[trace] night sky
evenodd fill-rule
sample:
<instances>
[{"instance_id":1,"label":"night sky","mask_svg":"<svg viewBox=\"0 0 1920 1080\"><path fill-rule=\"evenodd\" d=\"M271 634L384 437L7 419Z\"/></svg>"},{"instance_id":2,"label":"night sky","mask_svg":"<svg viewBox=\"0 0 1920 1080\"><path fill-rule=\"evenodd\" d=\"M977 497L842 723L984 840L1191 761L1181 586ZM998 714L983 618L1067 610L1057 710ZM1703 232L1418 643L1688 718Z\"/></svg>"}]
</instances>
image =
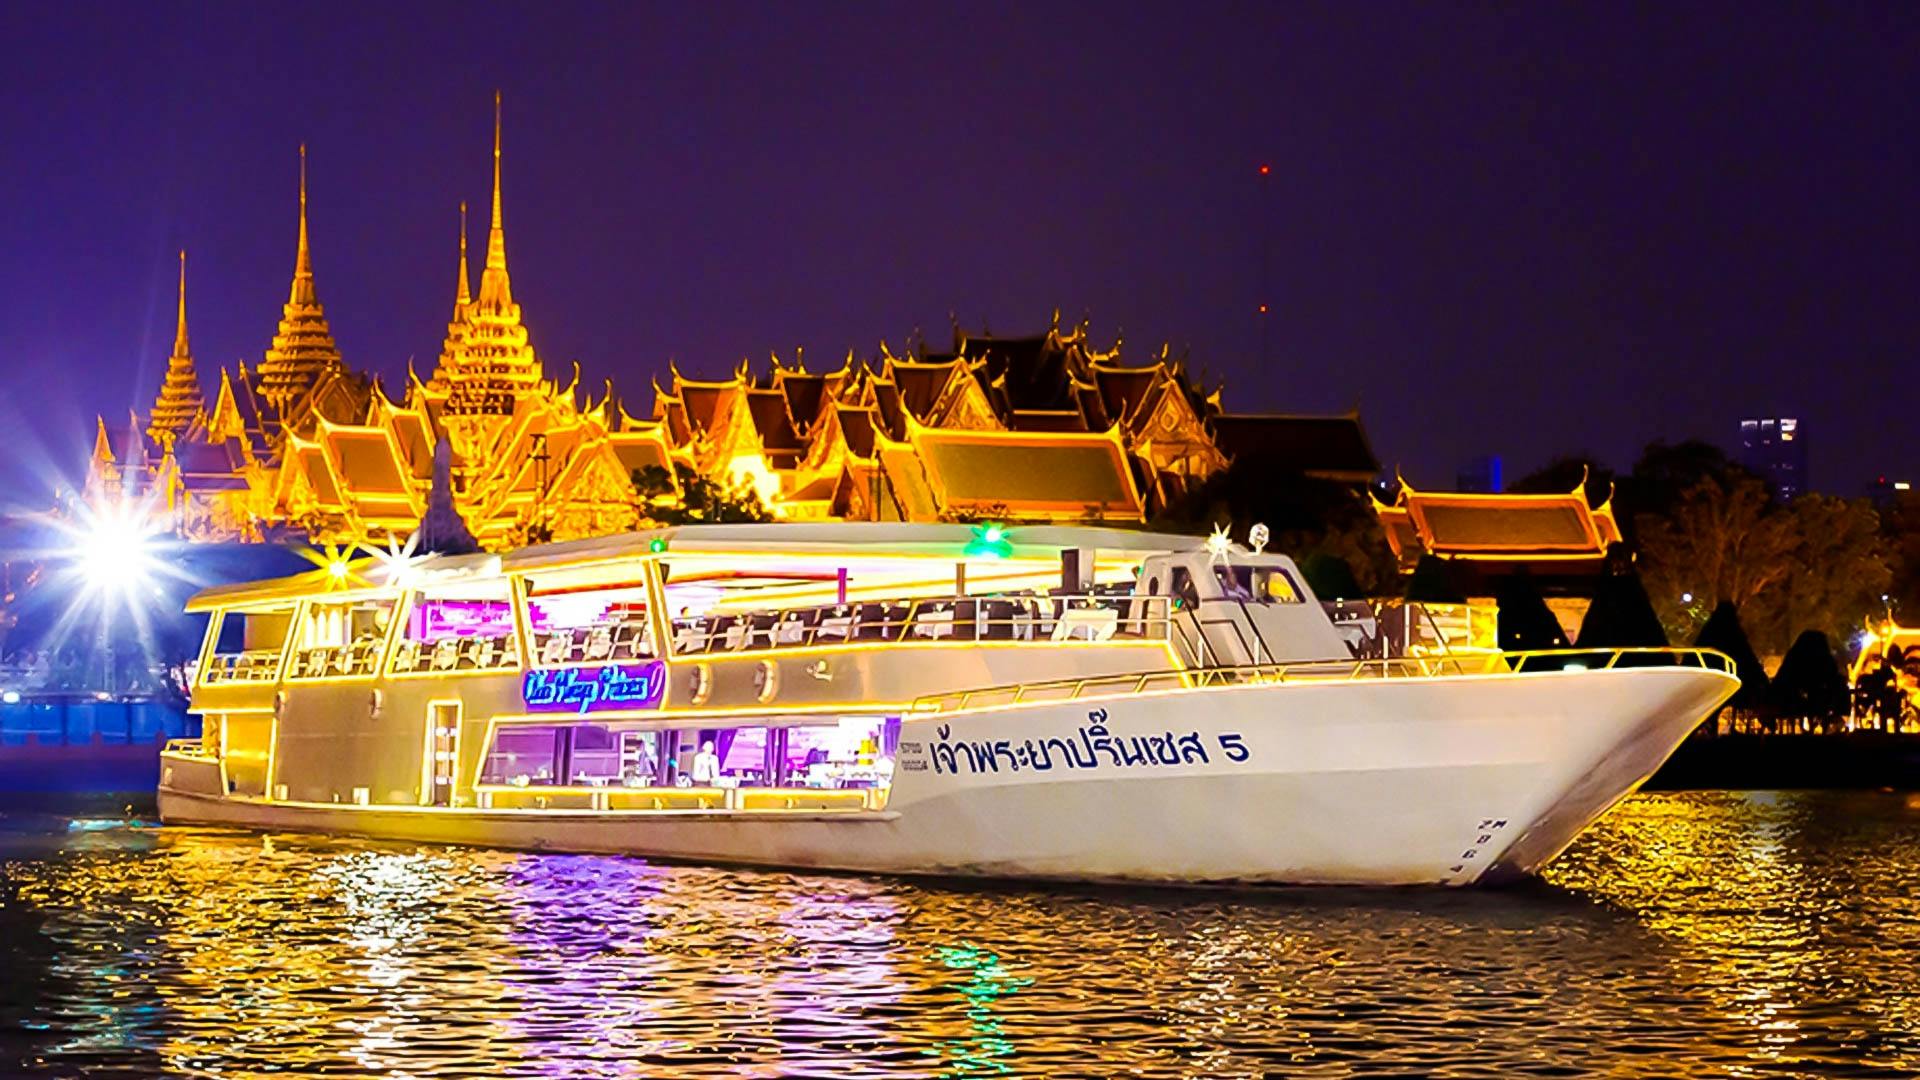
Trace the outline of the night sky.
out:
<instances>
[{"instance_id":1,"label":"night sky","mask_svg":"<svg viewBox=\"0 0 1920 1080\"><path fill-rule=\"evenodd\" d=\"M1360 404L1381 458L1419 484L1447 487L1468 457L1502 453L1510 478L1560 453L1587 450L1624 467L1649 438L1730 440L1742 413L1796 414L1809 434L1815 487L1855 495L1878 472L1920 479L1913 428L1920 335L1919 9L1911 5L1547 5L984 6L926 14L917 5L725 4L656 13L634 6L464 4L449 6L8 5L0 14L0 423L8 431L6 502L43 504L54 475L81 476L95 416L150 403L171 345L176 248L188 248L191 341L210 398L222 363L257 361L270 340L293 266L297 145L307 142L317 287L347 363L397 380L410 359L430 372L452 303L458 201L477 208L474 244L484 247L493 89L505 93L505 219L515 292L551 376L579 360L589 386L611 376L638 413L670 360L708 377L802 344L811 368L923 333L944 345L951 320L1009 335L1041 331L1055 306L1140 360L1169 340L1242 411L1336 411ZM1264 351L1258 315L1264 278L1272 307Z\"/></svg>"}]
</instances>

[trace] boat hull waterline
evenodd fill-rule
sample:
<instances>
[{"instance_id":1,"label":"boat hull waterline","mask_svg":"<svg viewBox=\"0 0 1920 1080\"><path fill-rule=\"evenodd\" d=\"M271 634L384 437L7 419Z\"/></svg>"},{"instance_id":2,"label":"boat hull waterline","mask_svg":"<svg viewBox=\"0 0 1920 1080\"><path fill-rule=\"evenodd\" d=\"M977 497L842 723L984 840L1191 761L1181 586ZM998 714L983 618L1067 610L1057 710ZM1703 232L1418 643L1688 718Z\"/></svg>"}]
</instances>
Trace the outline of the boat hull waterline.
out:
<instances>
[{"instance_id":1,"label":"boat hull waterline","mask_svg":"<svg viewBox=\"0 0 1920 1080\"><path fill-rule=\"evenodd\" d=\"M617 854L732 865L898 874L1164 884L1494 885L1534 873L1655 771L1694 728L1732 695L1738 680L1720 671L1677 666L1507 675L1279 682L1189 689L906 717L892 789L884 809L823 811L482 809L286 802L224 795L209 770L170 759L158 796L165 822L532 850Z\"/></svg>"}]
</instances>

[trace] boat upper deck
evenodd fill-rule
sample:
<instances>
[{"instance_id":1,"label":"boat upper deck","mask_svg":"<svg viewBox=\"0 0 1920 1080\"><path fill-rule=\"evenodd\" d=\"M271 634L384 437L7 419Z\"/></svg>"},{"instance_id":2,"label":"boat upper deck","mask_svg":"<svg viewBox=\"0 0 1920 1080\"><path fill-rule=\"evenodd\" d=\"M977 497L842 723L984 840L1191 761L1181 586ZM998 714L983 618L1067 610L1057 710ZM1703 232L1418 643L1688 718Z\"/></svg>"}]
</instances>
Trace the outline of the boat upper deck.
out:
<instances>
[{"instance_id":1,"label":"boat upper deck","mask_svg":"<svg viewBox=\"0 0 1920 1080\"><path fill-rule=\"evenodd\" d=\"M197 592L186 602L189 613L296 600L318 594L345 596L393 594L405 585L575 571L651 562L830 562L875 568L895 566L893 577L952 578L950 568L956 564L1057 569L1069 555L1081 561L1090 579L1129 570L1150 554L1202 550L1206 543L1199 537L1094 527L884 523L784 523L672 527L528 547L508 553L421 557L402 561L373 556L286 577L214 586Z\"/></svg>"},{"instance_id":2,"label":"boat upper deck","mask_svg":"<svg viewBox=\"0 0 1920 1080\"><path fill-rule=\"evenodd\" d=\"M1171 637L1172 600L1137 595L1139 569L1148 557L1204 549L1199 538L1093 528L878 524L785 524L673 528L530 548L501 555L361 558L290 577L206 589L191 599L188 609L215 613L196 682L201 686L483 673L832 649L869 645L1162 643Z\"/></svg>"}]
</instances>

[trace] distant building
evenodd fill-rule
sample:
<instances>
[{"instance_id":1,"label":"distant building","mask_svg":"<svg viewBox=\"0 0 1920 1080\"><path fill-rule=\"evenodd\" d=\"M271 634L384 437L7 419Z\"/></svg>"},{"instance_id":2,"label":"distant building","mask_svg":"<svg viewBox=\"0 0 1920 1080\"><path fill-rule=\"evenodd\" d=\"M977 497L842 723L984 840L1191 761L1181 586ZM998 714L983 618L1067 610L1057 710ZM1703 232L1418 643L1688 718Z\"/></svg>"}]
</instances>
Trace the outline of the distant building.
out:
<instances>
[{"instance_id":1,"label":"distant building","mask_svg":"<svg viewBox=\"0 0 1920 1080\"><path fill-rule=\"evenodd\" d=\"M1471 459L1456 475L1456 490L1461 493L1498 494L1504 490L1503 461L1499 455L1482 455Z\"/></svg>"},{"instance_id":2,"label":"distant building","mask_svg":"<svg viewBox=\"0 0 1920 1080\"><path fill-rule=\"evenodd\" d=\"M1877 477L1873 483L1869 485L1867 495L1876 508L1883 511L1889 508L1898 500L1910 494L1914 487L1910 481L1889 479L1885 474Z\"/></svg>"},{"instance_id":3,"label":"distant building","mask_svg":"<svg viewBox=\"0 0 1920 1080\"><path fill-rule=\"evenodd\" d=\"M1783 500L1789 500L1808 490L1806 441L1797 419L1769 417L1741 420L1740 425L1741 442L1738 455L1740 463L1767 480Z\"/></svg>"}]
</instances>

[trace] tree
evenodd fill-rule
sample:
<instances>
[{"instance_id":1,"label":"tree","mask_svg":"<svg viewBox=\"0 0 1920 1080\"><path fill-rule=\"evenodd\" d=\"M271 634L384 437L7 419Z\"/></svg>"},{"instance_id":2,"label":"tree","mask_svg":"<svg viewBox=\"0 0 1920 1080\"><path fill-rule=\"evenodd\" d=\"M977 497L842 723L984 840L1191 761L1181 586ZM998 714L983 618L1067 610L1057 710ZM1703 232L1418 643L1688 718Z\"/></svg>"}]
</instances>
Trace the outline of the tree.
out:
<instances>
[{"instance_id":1,"label":"tree","mask_svg":"<svg viewBox=\"0 0 1920 1080\"><path fill-rule=\"evenodd\" d=\"M1377 518L1365 494L1343 484L1291 472L1276 472L1249 458L1238 459L1162 509L1148 525L1156 530L1204 535L1224 524L1235 537L1244 537L1255 523L1266 523L1272 535L1271 548L1303 562L1319 555L1343 560L1364 595L1380 595L1393 591L1398 569Z\"/></svg>"},{"instance_id":2,"label":"tree","mask_svg":"<svg viewBox=\"0 0 1920 1080\"><path fill-rule=\"evenodd\" d=\"M1498 646L1501 650L1510 652L1567 648L1569 643L1558 621L1549 609L1529 574L1521 571L1506 576L1499 582L1496 593Z\"/></svg>"},{"instance_id":3,"label":"tree","mask_svg":"<svg viewBox=\"0 0 1920 1080\"><path fill-rule=\"evenodd\" d=\"M1782 634L1807 629L1823 630L1831 640L1846 641L1857 631L1867 617L1882 610L1882 600L1892 581L1891 560L1876 511L1866 500L1810 494L1797 497L1789 507L1795 526L1794 570L1775 597Z\"/></svg>"},{"instance_id":4,"label":"tree","mask_svg":"<svg viewBox=\"0 0 1920 1080\"><path fill-rule=\"evenodd\" d=\"M1301 572L1316 597L1323 601L1366 598L1367 593L1359 584L1352 571L1350 564L1346 559L1325 551L1316 551L1305 556L1298 561Z\"/></svg>"},{"instance_id":5,"label":"tree","mask_svg":"<svg viewBox=\"0 0 1920 1080\"><path fill-rule=\"evenodd\" d=\"M1768 703L1768 677L1741 624L1735 605L1729 601L1723 601L1715 607L1693 643L1695 648L1716 650L1728 656L1734 663L1741 685L1728 703L1728 707L1743 713L1758 713Z\"/></svg>"},{"instance_id":6,"label":"tree","mask_svg":"<svg viewBox=\"0 0 1920 1080\"><path fill-rule=\"evenodd\" d=\"M1689 491L1703 481L1712 480L1724 484L1735 475L1755 475L1730 459L1720 447L1698 440L1689 440L1676 444L1655 441L1646 447L1624 483L1624 495L1632 514L1668 515Z\"/></svg>"},{"instance_id":7,"label":"tree","mask_svg":"<svg viewBox=\"0 0 1920 1080\"><path fill-rule=\"evenodd\" d=\"M1816 630L1808 630L1799 635L1787 653L1772 683L1774 707L1780 717L1795 719L1807 719L1822 723L1829 721L1845 713L1849 703L1848 688L1826 634Z\"/></svg>"},{"instance_id":8,"label":"tree","mask_svg":"<svg viewBox=\"0 0 1920 1080\"><path fill-rule=\"evenodd\" d=\"M1890 563L1891 577L1887 592L1889 605L1896 620L1905 625L1920 624L1920 493L1909 491L1898 495L1887 507L1882 516L1882 527Z\"/></svg>"},{"instance_id":9,"label":"tree","mask_svg":"<svg viewBox=\"0 0 1920 1080\"><path fill-rule=\"evenodd\" d=\"M1613 559L1597 585L1594 599L1583 620L1577 639L1578 647L1613 649L1636 648L1665 648L1669 643L1668 636L1648 597L1639 577L1623 559Z\"/></svg>"},{"instance_id":10,"label":"tree","mask_svg":"<svg viewBox=\"0 0 1920 1080\"><path fill-rule=\"evenodd\" d=\"M1661 622L1682 641L1697 634L1697 611L1729 601L1748 613L1766 609L1761 595L1781 585L1794 568L1795 540L1793 519L1773 501L1764 484L1749 474L1731 473L1723 478L1702 478L1686 489L1666 513L1643 512L1635 516L1641 572L1647 593ZM1783 645L1769 617L1763 630L1754 626L1763 650L1778 653Z\"/></svg>"},{"instance_id":11,"label":"tree","mask_svg":"<svg viewBox=\"0 0 1920 1080\"><path fill-rule=\"evenodd\" d=\"M1614 470L1589 455L1570 455L1561 457L1508 485L1507 490L1514 493L1563 494L1583 487L1590 506L1602 505L1611 497L1616 479Z\"/></svg>"},{"instance_id":12,"label":"tree","mask_svg":"<svg viewBox=\"0 0 1920 1080\"><path fill-rule=\"evenodd\" d=\"M672 475L664 467L649 465L633 471L632 480L636 491L646 504L643 511L647 517L662 525L765 522L773 520L770 512L750 484L724 486L700 475L684 465L677 464ZM678 492L674 482L677 476Z\"/></svg>"},{"instance_id":13,"label":"tree","mask_svg":"<svg viewBox=\"0 0 1920 1080\"><path fill-rule=\"evenodd\" d=\"M1466 587L1461 570L1453 561L1425 553L1418 561L1408 579L1405 597L1410 602L1428 604L1461 604L1467 602Z\"/></svg>"}]
</instances>

